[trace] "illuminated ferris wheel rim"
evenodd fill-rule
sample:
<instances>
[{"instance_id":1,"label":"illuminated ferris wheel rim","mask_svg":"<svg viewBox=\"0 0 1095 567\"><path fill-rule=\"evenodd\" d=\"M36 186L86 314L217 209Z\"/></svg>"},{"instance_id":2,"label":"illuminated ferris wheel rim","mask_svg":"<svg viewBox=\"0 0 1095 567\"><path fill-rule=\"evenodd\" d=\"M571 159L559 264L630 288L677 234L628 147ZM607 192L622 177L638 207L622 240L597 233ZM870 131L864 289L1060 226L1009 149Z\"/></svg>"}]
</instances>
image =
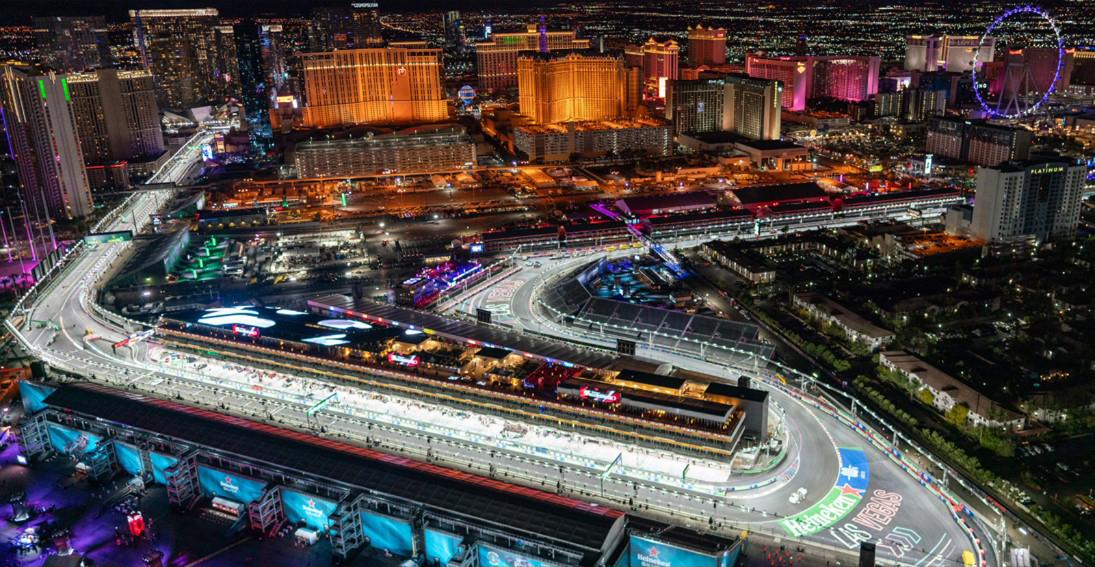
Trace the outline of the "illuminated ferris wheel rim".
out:
<instances>
[{"instance_id":1,"label":"illuminated ferris wheel rim","mask_svg":"<svg viewBox=\"0 0 1095 567\"><path fill-rule=\"evenodd\" d=\"M1059 80L1064 58L1064 48L1060 30L1056 22L1046 11L1039 7L1031 5L1021 5L1013 8L998 17L986 30L979 42L978 47L975 51L972 72L973 87L974 93L981 107L987 114L1002 118L1015 119L1031 114L1037 110L1054 90ZM978 73L978 60L985 43L999 24L1010 17L1022 13L1030 13L1038 16L1048 23L1053 31L1057 43L1058 59L1053 79L1040 99L1033 105L1023 111L1012 114L1001 113L991 109L983 98L977 85Z\"/></svg>"}]
</instances>

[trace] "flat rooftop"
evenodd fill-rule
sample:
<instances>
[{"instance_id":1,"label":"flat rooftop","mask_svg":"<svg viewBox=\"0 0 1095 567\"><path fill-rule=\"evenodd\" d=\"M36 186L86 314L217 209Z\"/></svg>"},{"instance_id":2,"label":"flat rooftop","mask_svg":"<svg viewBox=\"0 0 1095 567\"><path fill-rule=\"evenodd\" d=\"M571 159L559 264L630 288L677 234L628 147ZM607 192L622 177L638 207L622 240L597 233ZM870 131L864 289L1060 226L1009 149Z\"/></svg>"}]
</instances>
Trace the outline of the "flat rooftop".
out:
<instances>
[{"instance_id":1,"label":"flat rooftop","mask_svg":"<svg viewBox=\"0 0 1095 567\"><path fill-rule=\"evenodd\" d=\"M47 405L176 439L186 444L235 455L276 468L300 472L432 507L449 515L466 516L471 521L493 524L594 551L601 549L619 518L625 514L621 511L434 465L428 464L298 432L92 383L72 383L61 386L43 401Z\"/></svg>"},{"instance_id":2,"label":"flat rooftop","mask_svg":"<svg viewBox=\"0 0 1095 567\"><path fill-rule=\"evenodd\" d=\"M424 330L458 341L473 341L483 346L493 346L558 362L568 363L583 367L600 369L609 367L616 359L614 355L561 342L540 339L477 324L465 322L411 309L376 302L366 299L355 299L342 295L327 295L307 302L314 308L325 309L334 308L351 316L362 315Z\"/></svg>"}]
</instances>

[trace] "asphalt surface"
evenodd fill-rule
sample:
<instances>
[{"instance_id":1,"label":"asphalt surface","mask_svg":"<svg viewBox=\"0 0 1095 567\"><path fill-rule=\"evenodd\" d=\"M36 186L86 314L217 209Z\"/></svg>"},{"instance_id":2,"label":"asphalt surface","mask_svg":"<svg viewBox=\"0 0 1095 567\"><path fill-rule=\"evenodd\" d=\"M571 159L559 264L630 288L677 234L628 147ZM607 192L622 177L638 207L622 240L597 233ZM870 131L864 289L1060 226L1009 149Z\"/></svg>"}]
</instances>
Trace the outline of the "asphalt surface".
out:
<instances>
[{"instance_id":1,"label":"asphalt surface","mask_svg":"<svg viewBox=\"0 0 1095 567\"><path fill-rule=\"evenodd\" d=\"M878 556L916 565L962 565L961 552L973 549L962 528L951 519L947 506L856 432L825 414L798 402L776 389L770 389L772 400L784 408L793 437L801 444L798 454L787 458L798 461L783 464L799 470L792 480L773 491L762 491L747 500L746 506L777 516L793 515L821 501L833 486L840 468L837 447L862 449L869 468L869 480L861 502L838 523L807 538L833 546L857 549L861 539L868 538L878 545ZM499 322L519 332L525 329L566 339L576 339L615 348L614 338L601 340L595 335L581 334L543 319L535 309L540 284L555 275L565 274L597 258L593 254L561 259L557 251L536 256L533 261L542 264L539 268L527 266L522 260L520 271L455 303L454 311L473 314L478 307L490 310ZM770 379L773 372L760 368L750 368L749 361L734 368L660 351L653 351L639 344L637 356L721 377L734 378L743 373ZM757 521L777 533L783 528L779 518ZM804 500L797 505L790 502L791 495L803 488L807 490ZM615 256L641 251L611 252ZM862 522L853 521L866 509ZM777 469L782 475L786 468Z\"/></svg>"},{"instance_id":2,"label":"asphalt surface","mask_svg":"<svg viewBox=\"0 0 1095 567\"><path fill-rule=\"evenodd\" d=\"M736 534L743 529L779 540L827 550L858 549L858 538L868 537L879 541L879 557L914 565L961 565L960 554L971 545L943 505L855 432L827 415L775 389L771 397L785 409L795 448L781 465L756 479L781 478L769 487L717 497L611 475L601 481L599 472L449 438L440 439L409 428L375 422L334 412L325 412L310 424L304 412L310 403L177 375L167 366L150 372L143 367L147 346L140 343L113 356L108 347L133 329L121 329L90 314L81 298L90 278L107 271L123 244L112 244L84 252L64 274L49 285L26 318L60 322L62 332L24 327L20 330L35 351L47 351L54 360L103 381L166 397L181 396L184 402L371 445L387 451L429 459L445 465L586 498L672 520L698 529L713 528ZM785 517L813 508L835 488L842 469L837 447L861 449L869 469L864 488L857 493L862 500L833 527L796 539L784 524ZM513 321L537 326L529 308L539 274L529 271L526 280L514 289L509 304ZM131 218L142 224L163 198L149 194L136 197L133 212L120 215L110 230L132 229ZM875 530L853 519L872 506L867 501L880 490L889 496L881 517L876 514L871 523L883 529ZM662 353L658 356L682 367L727 376L724 367ZM182 159L170 167L180 177L188 175L193 165ZM87 345L81 337L87 331L102 338ZM806 489L801 501L792 501L791 495ZM548 263L541 272L561 269Z\"/></svg>"}]
</instances>

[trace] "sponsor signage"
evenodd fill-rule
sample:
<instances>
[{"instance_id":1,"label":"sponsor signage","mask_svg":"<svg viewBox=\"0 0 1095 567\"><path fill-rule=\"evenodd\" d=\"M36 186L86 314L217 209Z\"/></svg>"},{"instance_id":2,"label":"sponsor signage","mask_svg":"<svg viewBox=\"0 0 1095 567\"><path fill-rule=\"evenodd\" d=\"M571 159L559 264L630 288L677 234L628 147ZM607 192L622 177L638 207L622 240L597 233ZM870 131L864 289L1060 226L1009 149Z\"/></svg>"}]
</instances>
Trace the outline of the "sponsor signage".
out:
<instances>
[{"instance_id":1,"label":"sponsor signage","mask_svg":"<svg viewBox=\"0 0 1095 567\"><path fill-rule=\"evenodd\" d=\"M255 500L261 496L262 490L267 486L265 482L249 478L239 475L203 466L197 466L199 484L204 494L208 497L219 497L246 504Z\"/></svg>"},{"instance_id":2,"label":"sponsor signage","mask_svg":"<svg viewBox=\"0 0 1095 567\"><path fill-rule=\"evenodd\" d=\"M133 232L126 229L126 231L121 231L89 234L84 236L83 240L85 244L90 244L111 243L133 241Z\"/></svg>"},{"instance_id":3,"label":"sponsor signage","mask_svg":"<svg viewBox=\"0 0 1095 567\"><path fill-rule=\"evenodd\" d=\"M374 513L361 513L363 534L370 539L370 545L378 549L386 550L391 553L403 556L411 556L415 554L411 527L408 522L387 516Z\"/></svg>"},{"instance_id":4,"label":"sponsor signage","mask_svg":"<svg viewBox=\"0 0 1095 567\"><path fill-rule=\"evenodd\" d=\"M98 446L101 439L97 436L58 425L50 424L48 427L48 435L52 446L59 453L78 456L94 451Z\"/></svg>"},{"instance_id":5,"label":"sponsor signage","mask_svg":"<svg viewBox=\"0 0 1095 567\"><path fill-rule=\"evenodd\" d=\"M813 506L779 522L790 536L801 537L812 534L832 526L851 512L859 505L867 488L869 475L868 464L865 454L861 449L838 448L841 466L840 473L834 486L824 498Z\"/></svg>"},{"instance_id":6,"label":"sponsor signage","mask_svg":"<svg viewBox=\"0 0 1095 567\"><path fill-rule=\"evenodd\" d=\"M463 537L457 535L427 527L424 530L424 539L426 559L428 564L432 564L447 565L450 560L457 555Z\"/></svg>"},{"instance_id":7,"label":"sponsor signage","mask_svg":"<svg viewBox=\"0 0 1095 567\"><path fill-rule=\"evenodd\" d=\"M496 547L484 544L479 544L479 561L480 567L550 567L554 564L523 554L516 553Z\"/></svg>"},{"instance_id":8,"label":"sponsor signage","mask_svg":"<svg viewBox=\"0 0 1095 567\"><path fill-rule=\"evenodd\" d=\"M328 529L330 522L328 517L336 511L337 503L329 500L283 488L280 491L285 516L294 525L302 523L313 529L320 530Z\"/></svg>"},{"instance_id":9,"label":"sponsor signage","mask_svg":"<svg viewBox=\"0 0 1095 567\"><path fill-rule=\"evenodd\" d=\"M139 476L143 471L138 449L133 446L115 441L113 444L116 458L120 467L129 474L135 476Z\"/></svg>"},{"instance_id":10,"label":"sponsor signage","mask_svg":"<svg viewBox=\"0 0 1095 567\"><path fill-rule=\"evenodd\" d=\"M717 567L721 564L716 556L704 554L672 545L663 542L632 535L630 539L629 551L630 567L675 567L679 566L700 567Z\"/></svg>"},{"instance_id":11,"label":"sponsor signage","mask_svg":"<svg viewBox=\"0 0 1095 567\"><path fill-rule=\"evenodd\" d=\"M152 467L153 479L156 483L167 484L167 473L166 469L177 463L177 458L150 451L149 456Z\"/></svg>"},{"instance_id":12,"label":"sponsor signage","mask_svg":"<svg viewBox=\"0 0 1095 567\"><path fill-rule=\"evenodd\" d=\"M593 387L583 386L580 389L580 397L604 403L618 403L622 397L619 392L612 390L601 390Z\"/></svg>"},{"instance_id":13,"label":"sponsor signage","mask_svg":"<svg viewBox=\"0 0 1095 567\"><path fill-rule=\"evenodd\" d=\"M258 328L242 325L237 324L232 326L233 333L248 337L258 337L260 332Z\"/></svg>"},{"instance_id":14,"label":"sponsor signage","mask_svg":"<svg viewBox=\"0 0 1095 567\"><path fill-rule=\"evenodd\" d=\"M394 352L390 352L388 355L388 361L392 363L410 367L417 367L420 363L420 358L416 355L404 355Z\"/></svg>"},{"instance_id":15,"label":"sponsor signage","mask_svg":"<svg viewBox=\"0 0 1095 567\"><path fill-rule=\"evenodd\" d=\"M56 389L21 380L18 384L20 394L25 411L28 415L41 410L47 407L43 400Z\"/></svg>"}]
</instances>

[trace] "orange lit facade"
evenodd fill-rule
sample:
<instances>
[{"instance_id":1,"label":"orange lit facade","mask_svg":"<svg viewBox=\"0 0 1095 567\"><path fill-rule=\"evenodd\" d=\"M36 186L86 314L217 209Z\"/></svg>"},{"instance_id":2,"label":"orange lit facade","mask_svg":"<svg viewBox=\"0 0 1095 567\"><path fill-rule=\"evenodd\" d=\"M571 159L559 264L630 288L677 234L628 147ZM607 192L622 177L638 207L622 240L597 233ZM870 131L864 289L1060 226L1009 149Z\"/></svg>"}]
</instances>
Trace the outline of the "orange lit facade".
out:
<instances>
[{"instance_id":1,"label":"orange lit facade","mask_svg":"<svg viewBox=\"0 0 1095 567\"><path fill-rule=\"evenodd\" d=\"M647 80L656 80L664 78L666 80L675 80L679 78L679 54L680 48L676 40L668 40L664 42L657 42L654 38L650 38L643 45L632 45L625 48L626 63L630 66L637 66L642 68Z\"/></svg>"},{"instance_id":2,"label":"orange lit facade","mask_svg":"<svg viewBox=\"0 0 1095 567\"><path fill-rule=\"evenodd\" d=\"M477 69L480 88L486 92L518 85L518 59L521 54L540 52L584 50L590 48L590 41L586 39L577 39L574 31L540 31L536 25L529 24L526 32L493 34L489 40L475 44L477 60Z\"/></svg>"},{"instance_id":3,"label":"orange lit facade","mask_svg":"<svg viewBox=\"0 0 1095 567\"><path fill-rule=\"evenodd\" d=\"M701 23L694 27L690 27L688 33L688 58L690 65L694 67L703 66L718 66L726 63L726 49L727 41L725 28L704 27Z\"/></svg>"},{"instance_id":4,"label":"orange lit facade","mask_svg":"<svg viewBox=\"0 0 1095 567\"><path fill-rule=\"evenodd\" d=\"M570 53L562 57L534 54L521 56L518 60L519 101L521 112L537 123L608 120L631 115L638 106L640 76L638 70L625 69L621 58L605 55L588 55Z\"/></svg>"},{"instance_id":5,"label":"orange lit facade","mask_svg":"<svg viewBox=\"0 0 1095 567\"><path fill-rule=\"evenodd\" d=\"M443 94L441 79L442 51L416 44L406 46L342 50L319 53L307 53L300 56L305 95L298 111L299 116L297 129L330 128L374 123L393 124L442 121L448 118L447 102ZM271 112L271 122L274 129L280 129L283 113Z\"/></svg>"}]
</instances>

